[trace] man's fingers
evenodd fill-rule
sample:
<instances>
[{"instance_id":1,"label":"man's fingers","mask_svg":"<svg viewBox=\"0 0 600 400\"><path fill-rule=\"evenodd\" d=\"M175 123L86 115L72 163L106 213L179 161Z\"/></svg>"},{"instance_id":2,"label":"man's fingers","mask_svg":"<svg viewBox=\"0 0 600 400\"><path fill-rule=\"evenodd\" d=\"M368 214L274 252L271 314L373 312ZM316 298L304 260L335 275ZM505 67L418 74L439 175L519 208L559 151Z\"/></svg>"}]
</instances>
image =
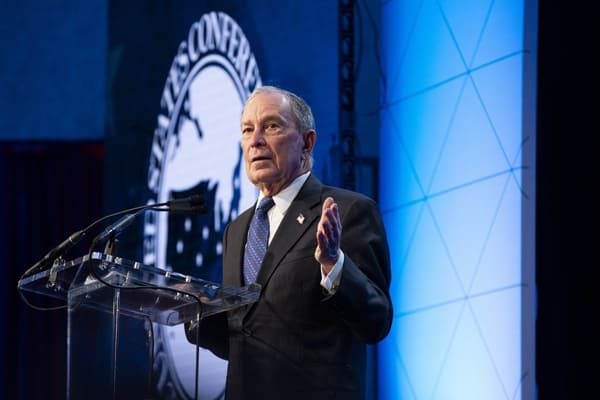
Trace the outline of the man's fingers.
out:
<instances>
[{"instance_id":1,"label":"man's fingers","mask_svg":"<svg viewBox=\"0 0 600 400\"><path fill-rule=\"evenodd\" d=\"M321 218L318 225L317 232L317 248L315 251L315 256L320 262L324 262L327 260L333 260L337 258L340 246L340 239L342 227L339 212L339 207L332 197L327 197L323 202Z\"/></svg>"},{"instance_id":2,"label":"man's fingers","mask_svg":"<svg viewBox=\"0 0 600 400\"><path fill-rule=\"evenodd\" d=\"M334 212L335 220L337 224L338 229L341 231L341 220L339 212L339 208L337 204L338 203L335 203L333 208Z\"/></svg>"},{"instance_id":3,"label":"man's fingers","mask_svg":"<svg viewBox=\"0 0 600 400\"><path fill-rule=\"evenodd\" d=\"M332 197L327 197L323 203L322 210L324 212L329 208L334 201Z\"/></svg>"},{"instance_id":4,"label":"man's fingers","mask_svg":"<svg viewBox=\"0 0 600 400\"><path fill-rule=\"evenodd\" d=\"M322 231L318 231L317 235L318 247L321 249L323 249L327 247L327 239L325 233Z\"/></svg>"}]
</instances>

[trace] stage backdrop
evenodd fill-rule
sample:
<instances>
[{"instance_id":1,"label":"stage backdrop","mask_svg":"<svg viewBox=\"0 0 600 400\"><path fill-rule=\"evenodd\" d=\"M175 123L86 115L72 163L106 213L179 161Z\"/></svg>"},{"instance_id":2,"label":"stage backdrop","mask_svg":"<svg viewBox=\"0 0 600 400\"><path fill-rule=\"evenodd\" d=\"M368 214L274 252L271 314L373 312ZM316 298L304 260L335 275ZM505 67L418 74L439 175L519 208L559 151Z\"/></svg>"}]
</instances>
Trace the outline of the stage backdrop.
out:
<instances>
[{"instance_id":1,"label":"stage backdrop","mask_svg":"<svg viewBox=\"0 0 600 400\"><path fill-rule=\"evenodd\" d=\"M461 2L392 0L382 5L382 62L385 82L381 111L381 184L380 201L392 248L393 278L391 288L396 316L389 336L380 346L379 391L382 399L535 399L535 264L535 111L537 27L537 4L520 0Z\"/></svg>"},{"instance_id":2,"label":"stage backdrop","mask_svg":"<svg viewBox=\"0 0 600 400\"><path fill-rule=\"evenodd\" d=\"M281 85L301 95L312 105L316 120L318 138L315 153L315 173L327 183L330 169L328 154L337 134L338 124L337 57L337 2L294 2L264 1L260 3L241 1L111 1L109 15L108 90L106 152L106 208L112 211L202 193L210 211L201 216L188 216L147 213L122 236L117 253L121 256L161 268L217 282L221 280L222 235L226 224L255 202L257 191L247 181L242 161L239 122L243 102L255 87L267 84ZM155 371L157 378L157 390L161 398L192 398L194 394L194 374L195 348L186 341L183 326L169 327L155 326ZM200 356L199 386L201 399L219 398L223 393L226 363L203 350Z\"/></svg>"}]
</instances>

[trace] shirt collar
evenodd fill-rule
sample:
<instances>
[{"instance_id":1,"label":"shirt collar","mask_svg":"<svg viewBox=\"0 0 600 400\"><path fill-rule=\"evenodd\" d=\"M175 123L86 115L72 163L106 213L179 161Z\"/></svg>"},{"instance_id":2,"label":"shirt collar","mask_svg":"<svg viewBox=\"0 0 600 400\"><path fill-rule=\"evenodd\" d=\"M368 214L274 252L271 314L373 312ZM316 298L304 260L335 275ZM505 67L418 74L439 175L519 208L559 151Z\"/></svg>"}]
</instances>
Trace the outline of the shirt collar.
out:
<instances>
[{"instance_id":1,"label":"shirt collar","mask_svg":"<svg viewBox=\"0 0 600 400\"><path fill-rule=\"evenodd\" d=\"M310 171L299 176L289 185L284 189L272 197L275 204L273 208L276 208L281 214L285 214L292 202L299 192L301 188L308 178L310 174ZM256 204L259 205L260 201L264 196L262 193L259 193L259 197Z\"/></svg>"}]
</instances>

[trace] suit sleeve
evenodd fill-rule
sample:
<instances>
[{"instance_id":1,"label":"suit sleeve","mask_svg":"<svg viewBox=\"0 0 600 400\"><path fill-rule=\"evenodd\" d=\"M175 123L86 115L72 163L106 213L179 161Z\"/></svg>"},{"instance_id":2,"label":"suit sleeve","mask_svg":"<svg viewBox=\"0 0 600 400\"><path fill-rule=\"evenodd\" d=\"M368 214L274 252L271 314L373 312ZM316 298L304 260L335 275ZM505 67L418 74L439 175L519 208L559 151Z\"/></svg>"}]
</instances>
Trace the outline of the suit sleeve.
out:
<instances>
[{"instance_id":1,"label":"suit sleeve","mask_svg":"<svg viewBox=\"0 0 600 400\"><path fill-rule=\"evenodd\" d=\"M189 322L185 324L185 331L186 337L189 342L200 346L209 350L219 358L229 360L229 339L228 316L228 312L221 312L204 318L196 325ZM229 224L225 230L223 246L227 247L227 239L229 231ZM224 284L230 284L225 277L229 274L224 267ZM223 263L228 263L224 258Z\"/></svg>"},{"instance_id":2,"label":"suit sleeve","mask_svg":"<svg viewBox=\"0 0 600 400\"><path fill-rule=\"evenodd\" d=\"M200 346L209 350L218 357L222 359L228 360L228 346L227 323L226 313L219 313L202 319L197 326L192 322L187 322L184 326L186 337L189 342Z\"/></svg>"},{"instance_id":3,"label":"suit sleeve","mask_svg":"<svg viewBox=\"0 0 600 400\"><path fill-rule=\"evenodd\" d=\"M359 339L367 343L375 343L383 339L390 331L393 315L393 309L389 291L391 276L389 249L382 218L375 202L369 199L359 198L349 203L340 205L342 224L342 235L341 248L345 255L341 279L335 294L325 300L333 307L340 317L350 328Z\"/></svg>"}]
</instances>

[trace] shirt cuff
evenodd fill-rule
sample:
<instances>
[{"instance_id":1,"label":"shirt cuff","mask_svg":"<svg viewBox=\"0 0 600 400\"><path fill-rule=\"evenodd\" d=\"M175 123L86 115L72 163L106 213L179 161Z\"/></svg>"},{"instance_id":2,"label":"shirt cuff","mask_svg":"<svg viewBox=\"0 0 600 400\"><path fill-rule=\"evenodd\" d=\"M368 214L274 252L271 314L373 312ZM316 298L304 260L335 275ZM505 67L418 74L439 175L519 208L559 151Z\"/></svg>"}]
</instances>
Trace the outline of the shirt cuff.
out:
<instances>
[{"instance_id":1,"label":"shirt cuff","mask_svg":"<svg viewBox=\"0 0 600 400\"><path fill-rule=\"evenodd\" d=\"M322 265L321 268L321 280L320 285L332 296L336 291L341 279L341 275L344 259L344 253L340 250L338 259L331 270L329 274L325 274Z\"/></svg>"}]
</instances>

